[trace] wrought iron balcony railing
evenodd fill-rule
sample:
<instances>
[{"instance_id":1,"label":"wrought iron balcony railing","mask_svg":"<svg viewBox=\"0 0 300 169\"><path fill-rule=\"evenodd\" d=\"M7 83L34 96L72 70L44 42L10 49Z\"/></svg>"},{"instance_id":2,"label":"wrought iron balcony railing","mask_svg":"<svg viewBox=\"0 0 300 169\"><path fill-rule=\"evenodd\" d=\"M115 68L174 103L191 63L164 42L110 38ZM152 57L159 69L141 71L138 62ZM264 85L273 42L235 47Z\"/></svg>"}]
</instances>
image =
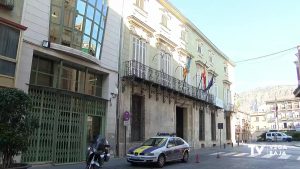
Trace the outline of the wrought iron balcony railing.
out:
<instances>
[{"instance_id":1,"label":"wrought iron balcony railing","mask_svg":"<svg viewBox=\"0 0 300 169\"><path fill-rule=\"evenodd\" d=\"M124 77L131 77L136 78L147 81L177 92L189 97L195 99L207 102L215 105L215 99L213 95L203 91L203 90L197 88L183 81L169 75L168 74L150 67L143 64L139 62L132 60L125 62L125 68Z\"/></svg>"},{"instance_id":2,"label":"wrought iron balcony railing","mask_svg":"<svg viewBox=\"0 0 300 169\"><path fill-rule=\"evenodd\" d=\"M5 8L9 10L13 10L14 6L14 0L0 0L0 7L1 7Z\"/></svg>"}]
</instances>

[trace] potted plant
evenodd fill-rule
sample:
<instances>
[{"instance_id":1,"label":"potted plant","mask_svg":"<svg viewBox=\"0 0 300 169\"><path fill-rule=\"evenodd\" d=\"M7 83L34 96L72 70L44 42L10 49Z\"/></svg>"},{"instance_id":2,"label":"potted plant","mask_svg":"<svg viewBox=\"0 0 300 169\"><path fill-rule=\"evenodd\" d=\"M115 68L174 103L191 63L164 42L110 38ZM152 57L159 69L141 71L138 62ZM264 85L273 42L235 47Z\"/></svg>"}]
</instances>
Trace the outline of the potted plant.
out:
<instances>
[{"instance_id":1,"label":"potted plant","mask_svg":"<svg viewBox=\"0 0 300 169\"><path fill-rule=\"evenodd\" d=\"M0 165L0 168L28 168L29 166L25 164L17 164L13 163L13 158L21 152L27 151L28 143L28 138L33 131L38 127L38 123L36 119L35 119L30 115L31 105L31 98L27 94L22 91L17 89L7 88L0 88L0 151L2 154L2 165Z\"/></svg>"}]
</instances>

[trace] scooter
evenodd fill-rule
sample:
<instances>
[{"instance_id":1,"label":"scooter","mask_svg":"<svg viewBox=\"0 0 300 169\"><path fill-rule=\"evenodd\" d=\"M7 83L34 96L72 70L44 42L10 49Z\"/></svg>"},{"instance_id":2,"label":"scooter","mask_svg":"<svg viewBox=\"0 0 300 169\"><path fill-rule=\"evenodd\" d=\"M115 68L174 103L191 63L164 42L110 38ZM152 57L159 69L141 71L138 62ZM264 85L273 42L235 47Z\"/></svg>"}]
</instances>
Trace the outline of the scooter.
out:
<instances>
[{"instance_id":1,"label":"scooter","mask_svg":"<svg viewBox=\"0 0 300 169\"><path fill-rule=\"evenodd\" d=\"M88 147L86 164L86 169L98 169L103 167L104 162L108 162L110 158L109 150L110 146L105 138L98 138L96 143L91 145Z\"/></svg>"}]
</instances>

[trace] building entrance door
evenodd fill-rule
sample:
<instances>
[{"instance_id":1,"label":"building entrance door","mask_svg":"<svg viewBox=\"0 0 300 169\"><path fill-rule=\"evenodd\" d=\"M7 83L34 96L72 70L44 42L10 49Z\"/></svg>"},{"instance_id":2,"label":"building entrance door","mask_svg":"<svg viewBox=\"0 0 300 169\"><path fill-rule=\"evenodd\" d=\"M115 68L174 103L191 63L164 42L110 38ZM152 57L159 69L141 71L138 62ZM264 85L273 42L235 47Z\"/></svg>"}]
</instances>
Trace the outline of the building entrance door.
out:
<instances>
[{"instance_id":1,"label":"building entrance door","mask_svg":"<svg viewBox=\"0 0 300 169\"><path fill-rule=\"evenodd\" d=\"M176 135L179 137L183 138L184 136L184 109L181 107L176 107Z\"/></svg>"}]
</instances>

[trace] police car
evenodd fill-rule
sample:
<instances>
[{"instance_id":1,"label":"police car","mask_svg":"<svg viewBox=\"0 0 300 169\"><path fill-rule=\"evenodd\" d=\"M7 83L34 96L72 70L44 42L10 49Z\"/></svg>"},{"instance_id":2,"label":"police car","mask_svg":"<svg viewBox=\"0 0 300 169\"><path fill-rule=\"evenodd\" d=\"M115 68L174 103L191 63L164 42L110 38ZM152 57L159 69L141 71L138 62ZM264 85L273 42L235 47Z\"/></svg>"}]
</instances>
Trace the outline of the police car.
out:
<instances>
[{"instance_id":1,"label":"police car","mask_svg":"<svg viewBox=\"0 0 300 169\"><path fill-rule=\"evenodd\" d=\"M173 134L163 133L158 133L156 137L152 137L147 140L141 145L136 147L130 148L127 154L127 161L134 165L134 164L139 163L156 163L159 168L163 167L165 163L166 162L180 160L183 162L187 162L189 158L190 147L188 143L181 138L177 137Z\"/></svg>"}]
</instances>

